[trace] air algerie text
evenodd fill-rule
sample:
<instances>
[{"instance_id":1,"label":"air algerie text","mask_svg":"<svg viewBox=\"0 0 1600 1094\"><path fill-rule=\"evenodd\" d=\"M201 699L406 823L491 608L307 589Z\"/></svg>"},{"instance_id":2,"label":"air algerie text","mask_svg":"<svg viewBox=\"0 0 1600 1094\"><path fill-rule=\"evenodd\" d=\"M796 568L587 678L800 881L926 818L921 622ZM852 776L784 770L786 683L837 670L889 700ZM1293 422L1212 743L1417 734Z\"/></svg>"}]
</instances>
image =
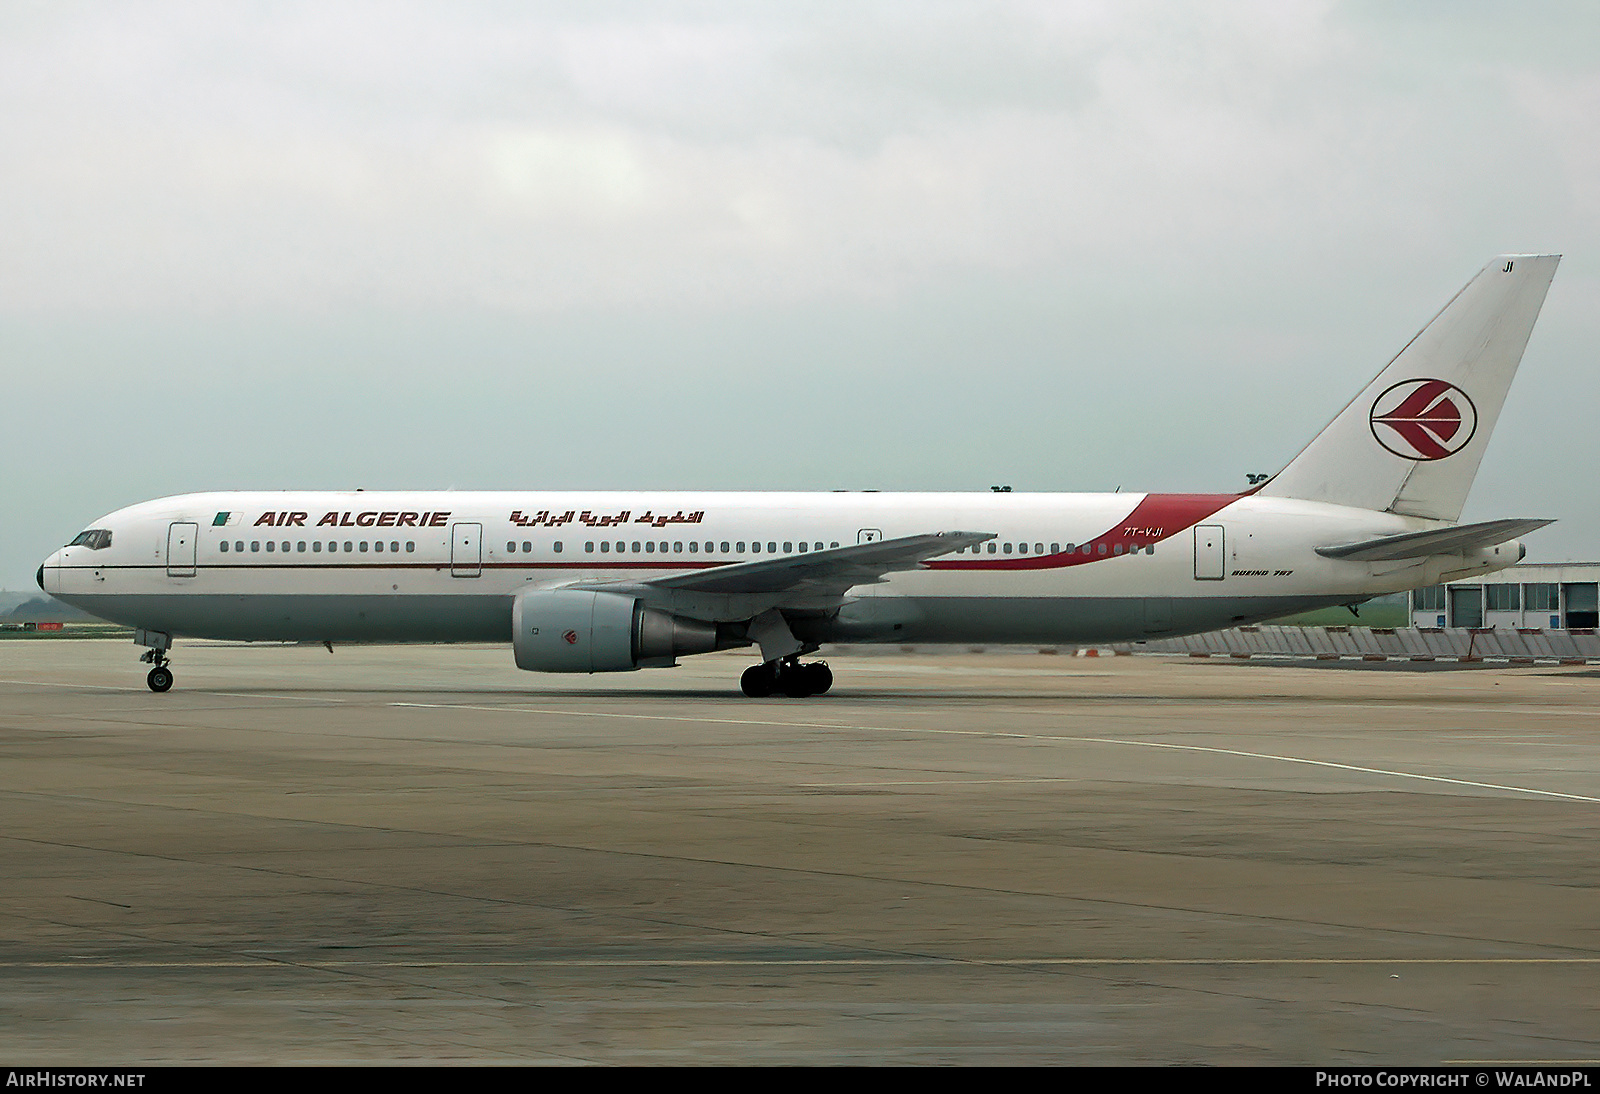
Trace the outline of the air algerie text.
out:
<instances>
[{"instance_id":1,"label":"air algerie text","mask_svg":"<svg viewBox=\"0 0 1600 1094\"><path fill-rule=\"evenodd\" d=\"M444 527L450 518L451 512L370 511L357 513L332 511L327 513L316 522L316 527ZM308 512L264 512L254 523L254 527L307 527Z\"/></svg>"},{"instance_id":2,"label":"air algerie text","mask_svg":"<svg viewBox=\"0 0 1600 1094\"><path fill-rule=\"evenodd\" d=\"M523 527L548 527L557 528L572 522L576 516L577 521L588 527L609 527L627 523L646 524L660 529L675 524L700 524L705 516L704 510L686 514L681 508L673 514L656 514L650 510L636 518L629 509L613 515L599 514L587 509L578 514L572 509L558 515L547 509L528 515L519 508L510 514L509 520L512 525Z\"/></svg>"}]
</instances>

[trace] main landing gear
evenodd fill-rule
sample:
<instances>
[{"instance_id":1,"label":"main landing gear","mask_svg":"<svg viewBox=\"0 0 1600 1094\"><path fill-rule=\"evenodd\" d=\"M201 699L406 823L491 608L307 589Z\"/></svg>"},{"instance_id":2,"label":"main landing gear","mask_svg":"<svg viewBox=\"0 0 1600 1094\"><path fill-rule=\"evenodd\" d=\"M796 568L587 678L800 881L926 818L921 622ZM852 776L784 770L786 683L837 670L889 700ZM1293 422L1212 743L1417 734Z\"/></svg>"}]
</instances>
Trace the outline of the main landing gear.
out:
<instances>
[{"instance_id":1,"label":"main landing gear","mask_svg":"<svg viewBox=\"0 0 1600 1094\"><path fill-rule=\"evenodd\" d=\"M149 647L141 656L139 661L153 665L147 676L147 685L153 692L164 693L172 687L174 678L167 652L171 646L171 635L163 633L141 630L135 632L135 642Z\"/></svg>"},{"instance_id":2,"label":"main landing gear","mask_svg":"<svg viewBox=\"0 0 1600 1094\"><path fill-rule=\"evenodd\" d=\"M745 695L754 698L763 698L777 693L793 698L802 698L827 693L833 682L833 675L826 662L799 663L797 657L792 656L753 666L746 670L741 677L741 687Z\"/></svg>"}]
</instances>

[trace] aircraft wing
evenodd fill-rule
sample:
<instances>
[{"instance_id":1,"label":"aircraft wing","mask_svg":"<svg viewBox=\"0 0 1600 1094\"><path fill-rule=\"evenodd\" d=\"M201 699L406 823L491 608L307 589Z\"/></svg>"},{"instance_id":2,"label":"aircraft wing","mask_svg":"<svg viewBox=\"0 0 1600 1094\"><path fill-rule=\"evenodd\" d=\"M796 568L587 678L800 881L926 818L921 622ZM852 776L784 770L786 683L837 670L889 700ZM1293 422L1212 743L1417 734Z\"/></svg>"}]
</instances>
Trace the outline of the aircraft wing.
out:
<instances>
[{"instance_id":1,"label":"aircraft wing","mask_svg":"<svg viewBox=\"0 0 1600 1094\"><path fill-rule=\"evenodd\" d=\"M676 592L721 595L768 595L841 596L853 586L880 582L889 573L920 568L925 560L995 538L995 534L953 531L908 536L778 557L723 565L634 582L618 582L606 584Z\"/></svg>"},{"instance_id":2,"label":"aircraft wing","mask_svg":"<svg viewBox=\"0 0 1600 1094\"><path fill-rule=\"evenodd\" d=\"M1315 552L1325 557L1356 561L1386 561L1425 557L1440 554L1451 554L1502 543L1553 523L1547 519L1504 519L1493 521L1448 527L1426 531L1385 536L1352 543L1317 547Z\"/></svg>"}]
</instances>

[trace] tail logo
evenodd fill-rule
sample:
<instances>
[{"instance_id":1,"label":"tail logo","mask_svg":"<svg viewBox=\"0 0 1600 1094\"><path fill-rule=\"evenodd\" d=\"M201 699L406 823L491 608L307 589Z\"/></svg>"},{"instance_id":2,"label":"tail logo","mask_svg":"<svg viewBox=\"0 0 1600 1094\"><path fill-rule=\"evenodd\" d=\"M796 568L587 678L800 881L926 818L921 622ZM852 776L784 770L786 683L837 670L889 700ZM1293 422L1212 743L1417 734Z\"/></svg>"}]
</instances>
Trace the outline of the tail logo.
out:
<instances>
[{"instance_id":1,"label":"tail logo","mask_svg":"<svg viewBox=\"0 0 1600 1094\"><path fill-rule=\"evenodd\" d=\"M1409 460L1431 461L1445 458L1463 449L1476 433L1477 417L1475 406L1465 392L1448 382L1436 379L1416 379L1402 382L1389 388L1375 400L1370 415L1371 429L1378 442L1391 453Z\"/></svg>"}]
</instances>

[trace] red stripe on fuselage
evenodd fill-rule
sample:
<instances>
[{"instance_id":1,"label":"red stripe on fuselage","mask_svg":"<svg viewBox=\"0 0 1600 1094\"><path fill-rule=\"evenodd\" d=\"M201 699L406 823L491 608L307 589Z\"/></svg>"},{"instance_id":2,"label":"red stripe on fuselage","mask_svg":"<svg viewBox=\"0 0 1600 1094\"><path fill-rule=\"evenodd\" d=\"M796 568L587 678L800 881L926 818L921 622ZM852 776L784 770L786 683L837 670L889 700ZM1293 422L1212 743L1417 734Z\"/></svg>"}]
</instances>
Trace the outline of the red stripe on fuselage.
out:
<instances>
[{"instance_id":1,"label":"red stripe on fuselage","mask_svg":"<svg viewBox=\"0 0 1600 1094\"><path fill-rule=\"evenodd\" d=\"M1243 495L1173 494L1149 494L1117 525L1088 542L1075 545L1073 551L1020 557L945 558L928 561L928 569L955 570L1024 570L1049 569L1080 565L1111 558L1127 553L1134 546L1147 546L1183 532L1237 500Z\"/></svg>"}]
</instances>

